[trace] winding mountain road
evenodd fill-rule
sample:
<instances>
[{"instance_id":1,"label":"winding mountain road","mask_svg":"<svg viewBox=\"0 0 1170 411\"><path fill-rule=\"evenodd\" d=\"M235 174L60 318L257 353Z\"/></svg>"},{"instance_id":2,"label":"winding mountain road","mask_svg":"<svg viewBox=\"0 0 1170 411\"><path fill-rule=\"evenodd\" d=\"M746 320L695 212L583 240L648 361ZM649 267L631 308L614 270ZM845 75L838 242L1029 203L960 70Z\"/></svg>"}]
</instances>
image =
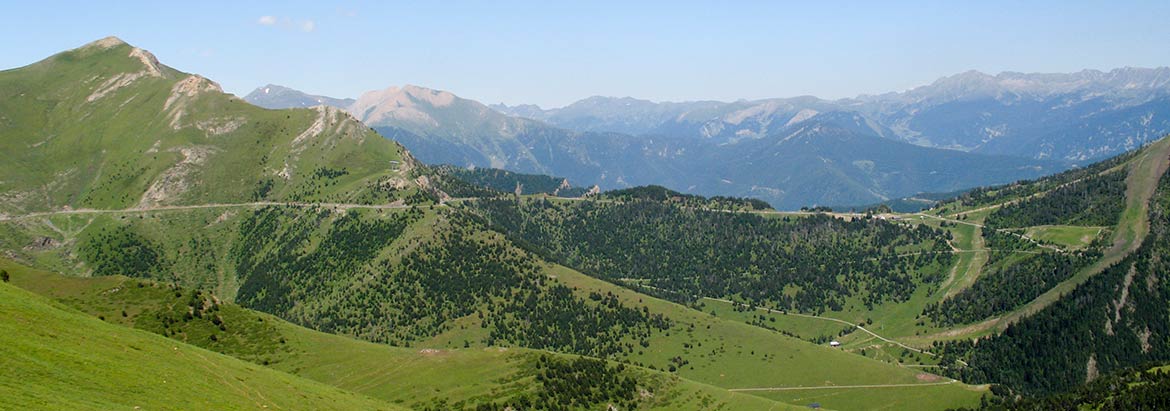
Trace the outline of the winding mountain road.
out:
<instances>
[{"instance_id":1,"label":"winding mountain road","mask_svg":"<svg viewBox=\"0 0 1170 411\"><path fill-rule=\"evenodd\" d=\"M365 204L327 203L291 202L249 202L247 203L226 203L191 205L158 206L148 207L138 207L122 209L66 209L54 211L38 212L19 215L0 215L0 221L11 221L60 215L99 214L115 214L206 209L227 208L253 208L271 206L280 206L306 208L327 208L339 210L358 209L405 209L417 206L397 203L375 205ZM446 206L442 204L435 204L439 206Z\"/></svg>"}]
</instances>

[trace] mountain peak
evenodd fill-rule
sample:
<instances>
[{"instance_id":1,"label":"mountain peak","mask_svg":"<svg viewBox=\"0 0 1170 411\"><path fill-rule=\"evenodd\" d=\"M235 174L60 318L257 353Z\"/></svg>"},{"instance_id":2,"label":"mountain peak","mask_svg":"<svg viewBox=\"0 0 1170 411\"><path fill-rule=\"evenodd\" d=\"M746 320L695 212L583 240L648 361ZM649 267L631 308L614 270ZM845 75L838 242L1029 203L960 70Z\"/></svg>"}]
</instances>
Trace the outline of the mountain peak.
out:
<instances>
[{"instance_id":1,"label":"mountain peak","mask_svg":"<svg viewBox=\"0 0 1170 411\"><path fill-rule=\"evenodd\" d=\"M291 88L279 85L270 83L256 89L264 94L268 94L283 91L297 91Z\"/></svg>"},{"instance_id":2,"label":"mountain peak","mask_svg":"<svg viewBox=\"0 0 1170 411\"><path fill-rule=\"evenodd\" d=\"M456 98L454 94L446 91L433 89L409 84L402 86L402 91L408 94L415 99L424 101L435 107L443 107L452 104Z\"/></svg>"},{"instance_id":3,"label":"mountain peak","mask_svg":"<svg viewBox=\"0 0 1170 411\"><path fill-rule=\"evenodd\" d=\"M304 108L322 105L343 109L347 109L355 101L351 99L342 99L325 96L307 94L298 90L275 84L269 83L254 90L244 97L245 100L254 105L271 109L278 109L294 107Z\"/></svg>"},{"instance_id":4,"label":"mountain peak","mask_svg":"<svg viewBox=\"0 0 1170 411\"><path fill-rule=\"evenodd\" d=\"M88 43L81 48L92 48L107 49L123 45L127 45L127 43L121 39L115 36L110 36Z\"/></svg>"},{"instance_id":5,"label":"mountain peak","mask_svg":"<svg viewBox=\"0 0 1170 411\"><path fill-rule=\"evenodd\" d=\"M113 53L120 53L123 46L129 47L129 53L125 56L138 61L143 65L142 69L135 73L127 73L133 75L137 78L142 77L167 77L167 70L152 53L144 49L132 46L116 36L109 36L107 37L93 41L70 51L86 58Z\"/></svg>"}]
</instances>

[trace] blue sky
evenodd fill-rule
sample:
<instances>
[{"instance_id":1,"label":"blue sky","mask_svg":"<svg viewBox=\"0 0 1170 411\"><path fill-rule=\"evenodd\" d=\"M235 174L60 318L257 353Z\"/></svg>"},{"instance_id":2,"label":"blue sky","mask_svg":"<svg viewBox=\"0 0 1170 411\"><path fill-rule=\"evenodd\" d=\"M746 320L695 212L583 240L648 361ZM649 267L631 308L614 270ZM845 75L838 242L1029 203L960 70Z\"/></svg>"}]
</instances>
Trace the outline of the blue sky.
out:
<instances>
[{"instance_id":1,"label":"blue sky","mask_svg":"<svg viewBox=\"0 0 1170 411\"><path fill-rule=\"evenodd\" d=\"M532 103L555 107L593 95L624 96L673 101L707 99L728 100L807 95L834 98L902 90L970 69L986 71L1062 72L1130 66L1150 67L1170 65L1170 0L1142 2L983 1L891 2L628 2L510 2L295 2L106 2L0 1L0 68L18 67L111 34L155 53L167 65L217 80L227 91L242 94L269 82L320 94L349 98L368 90L409 83L446 90L487 103Z\"/></svg>"}]
</instances>

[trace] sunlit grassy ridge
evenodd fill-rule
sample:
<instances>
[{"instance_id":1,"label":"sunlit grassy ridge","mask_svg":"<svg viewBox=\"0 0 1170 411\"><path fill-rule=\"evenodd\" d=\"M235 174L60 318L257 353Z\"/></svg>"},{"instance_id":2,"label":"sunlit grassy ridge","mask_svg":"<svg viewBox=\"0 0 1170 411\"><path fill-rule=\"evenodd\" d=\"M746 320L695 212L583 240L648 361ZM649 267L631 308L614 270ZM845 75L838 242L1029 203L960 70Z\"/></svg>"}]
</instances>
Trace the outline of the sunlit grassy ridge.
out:
<instances>
[{"instance_id":1,"label":"sunlit grassy ridge","mask_svg":"<svg viewBox=\"0 0 1170 411\"><path fill-rule=\"evenodd\" d=\"M262 200L290 201L387 202L419 195L411 171L416 165L400 145L382 138L343 112L331 109L264 110L223 92L212 81L163 66L147 52L114 40L60 53L30 66L0 72L0 150L12 154L0 166L0 213L12 214L65 208L118 208L181 204L234 203Z\"/></svg>"},{"instance_id":2,"label":"sunlit grassy ridge","mask_svg":"<svg viewBox=\"0 0 1170 411\"><path fill-rule=\"evenodd\" d=\"M0 284L0 363L5 371L0 374L0 408L11 409L160 409L176 407L196 409L253 409L262 408L307 409L403 409L393 405L316 382L300 378L146 332L109 324L8 284Z\"/></svg>"}]
</instances>

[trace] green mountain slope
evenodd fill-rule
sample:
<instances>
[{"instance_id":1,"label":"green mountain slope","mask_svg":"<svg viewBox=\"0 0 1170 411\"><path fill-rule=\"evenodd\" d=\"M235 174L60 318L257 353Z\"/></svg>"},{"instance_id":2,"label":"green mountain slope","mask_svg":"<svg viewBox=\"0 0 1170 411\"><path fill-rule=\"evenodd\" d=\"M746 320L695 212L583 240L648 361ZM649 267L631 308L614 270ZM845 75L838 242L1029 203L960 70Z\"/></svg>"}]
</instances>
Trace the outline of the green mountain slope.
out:
<instances>
[{"instance_id":1,"label":"green mountain slope","mask_svg":"<svg viewBox=\"0 0 1170 411\"><path fill-rule=\"evenodd\" d=\"M470 206L504 232L566 264L587 273L686 304L703 297L728 298L775 309L817 313L853 306L869 307L889 301L905 301L917 288L941 281L942 273L952 262L944 233L922 225L909 229L885 220L860 218L848 221L823 215L779 219L748 213L734 213L675 205L672 199L621 198L610 201L563 202L539 200L518 203L510 200L479 200Z\"/></svg>"},{"instance_id":2,"label":"green mountain slope","mask_svg":"<svg viewBox=\"0 0 1170 411\"><path fill-rule=\"evenodd\" d=\"M491 346L518 346L608 356L623 362L676 372L679 376L723 388L789 387L835 385L918 384L919 372L832 349L815 346L766 329L716 317L615 286L542 261L511 245L503 238L444 208L426 212L387 243L374 245L373 251L351 248L328 269L317 271L318 252L329 244L348 244L349 235L334 228L366 226L416 212L404 210L321 216L310 209L236 209L227 218L222 210L179 210L167 212L128 212L125 217L70 215L20 220L17 231L25 240L4 240L5 247L45 267L61 267L71 273L94 263L79 258L86 248L115 243L109 233L134 233L158 256L157 271L119 273L157 278L224 293L219 294L318 329L423 349L474 349ZM246 244L263 251L243 254L269 268L271 285L249 292L237 284L247 284L259 272L247 269L241 279L232 275L242 261L229 250ZM959 384L937 387L951 405L971 404L982 394ZM880 388L863 392L872 403L900 400L897 391ZM284 220L277 232L242 227L264 217ZM49 238L56 248L21 248L15 244L34 244L36 238ZM106 253L108 257L131 263L138 260L130 254ZM300 240L288 236L301 231L300 226L316 227ZM294 293L299 303L289 307L278 302ZM451 287L474 278L477 289ZM618 328L593 328L612 321ZM657 327L655 317L666 321L666 328ZM833 401L821 401L826 407L835 408ZM429 276L436 281L418 281Z\"/></svg>"},{"instance_id":3,"label":"green mountain slope","mask_svg":"<svg viewBox=\"0 0 1170 411\"><path fill-rule=\"evenodd\" d=\"M1163 138L1139 150L1080 169L1033 181L972 191L919 217L951 225L953 233L973 241L962 246L970 250L962 256L954 272L955 284L940 303L943 310L950 311L942 317L959 318L959 326L922 330L923 337L907 337L917 343L990 335L1003 331L1006 327L1042 310L1090 279L1136 251L1146 237L1150 225L1149 210L1158 180L1170 166L1170 139ZM963 311L975 311L981 315L951 315ZM925 310L921 314L937 317L942 313ZM996 296L1000 301L993 301L985 296Z\"/></svg>"},{"instance_id":4,"label":"green mountain slope","mask_svg":"<svg viewBox=\"0 0 1170 411\"><path fill-rule=\"evenodd\" d=\"M12 283L55 299L74 308L107 321L152 332L238 358L379 399L416 408L473 409L480 405L516 405L525 397L535 404L551 405L538 400L556 391L543 382L561 381L537 379L537 364L582 365L605 364L597 360L517 348L413 349L375 344L301 328L274 317L217 300L212 295L119 276L92 278L66 277L0 261L0 267L10 273ZM738 394L645 369L623 368L608 364L605 371L628 378L637 388L629 391L610 389L598 404L591 402L585 409L609 402L628 402L620 409L684 409L688 410L741 409L787 409L784 405L746 394ZM606 388L605 383L598 383L593 389ZM198 316L185 316L190 312L199 312Z\"/></svg>"},{"instance_id":5,"label":"green mountain slope","mask_svg":"<svg viewBox=\"0 0 1170 411\"><path fill-rule=\"evenodd\" d=\"M419 194L411 172L416 165L400 146L382 138L341 111L327 108L272 111L258 108L222 91L212 81L163 66L149 53L110 37L25 67L0 72L0 150L10 154L0 166L0 213L8 214L71 208L117 208L260 201L325 201L359 203L390 202Z\"/></svg>"},{"instance_id":6,"label":"green mountain slope","mask_svg":"<svg viewBox=\"0 0 1170 411\"><path fill-rule=\"evenodd\" d=\"M110 324L69 309L6 283L0 285L0 362L5 372L0 373L0 409L166 409L176 407L199 409L368 409L397 410L402 408L333 387L293 376L145 332Z\"/></svg>"},{"instance_id":7,"label":"green mountain slope","mask_svg":"<svg viewBox=\"0 0 1170 411\"><path fill-rule=\"evenodd\" d=\"M1131 253L1119 253L1115 263L1102 258L1103 269L1098 271L1091 266L1069 280L1068 290L1046 301L1042 295L1026 308L1030 313L1009 324L1003 334L985 338L973 346L968 340L949 344L946 349L965 362L947 364L953 374L979 381L999 382L1029 394L1047 394L1067 391L1102 374L1152 361L1170 361L1170 337L1165 330L1170 329L1170 292L1166 275L1170 271L1162 257L1170 246L1170 238L1167 215L1170 211L1170 184L1165 176L1165 167L1161 167L1153 197L1141 209L1147 210L1148 234L1137 238L1138 247ZM1126 232L1144 229L1119 227L1111 248L1127 249ZM1156 160L1165 160L1165 149L1156 145L1144 154L1156 153ZM1131 176L1148 183L1149 176L1131 172ZM1122 216L1124 225L1128 210ZM1132 171L1143 171L1140 166Z\"/></svg>"}]
</instances>

